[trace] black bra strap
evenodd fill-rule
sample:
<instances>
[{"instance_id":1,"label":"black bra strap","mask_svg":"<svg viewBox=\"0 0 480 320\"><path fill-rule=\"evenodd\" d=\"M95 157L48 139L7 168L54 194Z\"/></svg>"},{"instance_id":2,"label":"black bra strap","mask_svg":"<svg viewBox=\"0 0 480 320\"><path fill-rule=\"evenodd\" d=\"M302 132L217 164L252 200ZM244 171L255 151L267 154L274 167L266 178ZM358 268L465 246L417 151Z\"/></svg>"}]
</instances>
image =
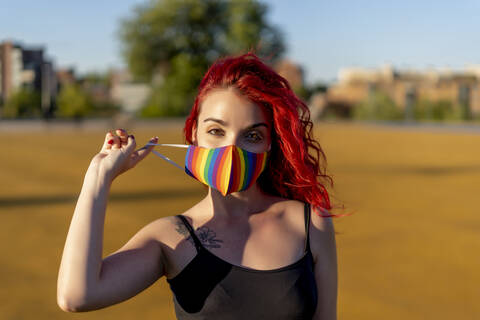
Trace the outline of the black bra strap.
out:
<instances>
[{"instance_id":1,"label":"black bra strap","mask_svg":"<svg viewBox=\"0 0 480 320\"><path fill-rule=\"evenodd\" d=\"M194 231L193 228L185 217L181 215L177 215L182 221L185 226L188 230L190 234L190 236L193 240L197 251L199 251L202 247L201 243L197 236L196 236Z\"/></svg>"},{"instance_id":2,"label":"black bra strap","mask_svg":"<svg viewBox=\"0 0 480 320\"><path fill-rule=\"evenodd\" d=\"M311 210L310 205L309 203L305 203L304 210L305 232L306 236L305 247L305 252L306 252L310 251L309 236L309 230L311 215Z\"/></svg>"}]
</instances>

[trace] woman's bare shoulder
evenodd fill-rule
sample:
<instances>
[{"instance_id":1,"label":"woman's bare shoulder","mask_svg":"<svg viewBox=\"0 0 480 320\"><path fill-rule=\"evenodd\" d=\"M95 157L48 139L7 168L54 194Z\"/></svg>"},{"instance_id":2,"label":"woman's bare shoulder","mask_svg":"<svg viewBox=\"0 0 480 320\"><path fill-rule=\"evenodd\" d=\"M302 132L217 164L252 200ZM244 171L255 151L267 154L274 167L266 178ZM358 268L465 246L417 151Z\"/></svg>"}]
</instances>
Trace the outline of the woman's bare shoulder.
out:
<instances>
[{"instance_id":1,"label":"woman's bare shoulder","mask_svg":"<svg viewBox=\"0 0 480 320\"><path fill-rule=\"evenodd\" d=\"M315 211L312 207L311 219L313 226L319 231L323 233L333 233L334 231L333 221L331 217L328 216L332 213L327 210L323 208L317 208Z\"/></svg>"},{"instance_id":2,"label":"woman's bare shoulder","mask_svg":"<svg viewBox=\"0 0 480 320\"><path fill-rule=\"evenodd\" d=\"M334 232L334 228L332 218L323 216L331 214L326 209L316 210L312 207L310 213L310 238L316 240L325 237L331 237ZM279 213L294 226L299 230L304 230L305 226L305 203L301 201L285 199L277 204Z\"/></svg>"},{"instance_id":3,"label":"woman's bare shoulder","mask_svg":"<svg viewBox=\"0 0 480 320\"><path fill-rule=\"evenodd\" d=\"M282 221L284 225L291 229L293 229L299 234L303 234L305 229L304 218L304 203L300 201L282 198L278 198L270 207L268 211L277 219Z\"/></svg>"},{"instance_id":4,"label":"woman's bare shoulder","mask_svg":"<svg viewBox=\"0 0 480 320\"><path fill-rule=\"evenodd\" d=\"M315 227L313 228L322 231L331 231L333 227L332 217L324 217L330 214L327 209L319 208L315 209L311 206L310 214L311 220L311 224ZM301 216L303 221L305 206L305 202L300 201L296 200L286 200L282 202L286 212L288 212L292 216L297 219Z\"/></svg>"},{"instance_id":5,"label":"woman's bare shoulder","mask_svg":"<svg viewBox=\"0 0 480 320\"><path fill-rule=\"evenodd\" d=\"M144 233L144 236L149 238L155 240L161 244L171 247L176 247L176 245L188 236L188 232L182 222L177 215L172 215L159 218L147 224L139 233ZM184 215L189 211L186 211L178 214Z\"/></svg>"},{"instance_id":6,"label":"woman's bare shoulder","mask_svg":"<svg viewBox=\"0 0 480 320\"><path fill-rule=\"evenodd\" d=\"M332 263L336 260L335 253L336 249L334 223L331 217L328 217L329 213L328 210L322 208L314 211L312 208L311 218L310 237L311 250L314 256L314 261L331 261Z\"/></svg>"},{"instance_id":7,"label":"woman's bare shoulder","mask_svg":"<svg viewBox=\"0 0 480 320\"><path fill-rule=\"evenodd\" d=\"M300 201L296 200L282 198L278 198L278 199L279 200L272 204L271 208L276 212L283 215L297 219L301 217L303 221L304 205L304 203Z\"/></svg>"},{"instance_id":8,"label":"woman's bare shoulder","mask_svg":"<svg viewBox=\"0 0 480 320\"><path fill-rule=\"evenodd\" d=\"M297 212L300 207L303 211L303 202L286 198L279 197L275 196L269 196L268 202L270 203L270 209L277 212L278 211L284 211L289 210L287 211L297 210Z\"/></svg>"}]
</instances>

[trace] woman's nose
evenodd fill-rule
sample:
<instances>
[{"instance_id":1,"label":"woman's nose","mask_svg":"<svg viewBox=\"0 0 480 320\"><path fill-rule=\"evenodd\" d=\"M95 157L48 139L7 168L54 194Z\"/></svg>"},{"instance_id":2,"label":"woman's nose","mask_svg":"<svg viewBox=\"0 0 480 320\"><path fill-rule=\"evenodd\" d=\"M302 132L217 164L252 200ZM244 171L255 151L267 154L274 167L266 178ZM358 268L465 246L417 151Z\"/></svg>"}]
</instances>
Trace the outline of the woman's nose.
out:
<instances>
[{"instance_id":1,"label":"woman's nose","mask_svg":"<svg viewBox=\"0 0 480 320\"><path fill-rule=\"evenodd\" d=\"M240 137L240 135L236 133L231 133L227 135L223 138L222 144L226 146L229 145L234 145L240 147L242 147L242 143Z\"/></svg>"},{"instance_id":2,"label":"woman's nose","mask_svg":"<svg viewBox=\"0 0 480 320\"><path fill-rule=\"evenodd\" d=\"M233 136L230 143L228 144L233 145L234 145L241 148L245 148L246 146L244 142L241 138L240 134L237 134Z\"/></svg>"}]
</instances>

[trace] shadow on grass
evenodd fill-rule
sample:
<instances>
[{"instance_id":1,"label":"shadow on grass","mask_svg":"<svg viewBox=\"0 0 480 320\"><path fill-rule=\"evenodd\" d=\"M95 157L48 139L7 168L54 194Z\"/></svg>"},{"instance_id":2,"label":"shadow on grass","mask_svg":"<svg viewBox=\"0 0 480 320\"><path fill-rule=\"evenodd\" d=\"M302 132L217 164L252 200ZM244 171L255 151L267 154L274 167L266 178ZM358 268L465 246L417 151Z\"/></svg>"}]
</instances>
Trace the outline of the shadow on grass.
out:
<instances>
[{"instance_id":1,"label":"shadow on grass","mask_svg":"<svg viewBox=\"0 0 480 320\"><path fill-rule=\"evenodd\" d=\"M171 189L167 190L151 190L132 192L110 193L108 202L120 202L148 200L163 199L173 199L184 198L194 196L200 196L205 192L199 189ZM75 203L78 199L78 195L70 194L59 195L58 193L54 195L24 196L4 197L0 197L0 208L22 206L50 205Z\"/></svg>"},{"instance_id":2,"label":"shadow on grass","mask_svg":"<svg viewBox=\"0 0 480 320\"><path fill-rule=\"evenodd\" d=\"M364 166L352 167L346 166L338 169L338 171L347 172L360 172L376 174L389 175L391 174L396 175L406 175L439 176L454 175L476 173L480 173L480 165L452 166L391 166L380 165L376 166Z\"/></svg>"}]
</instances>

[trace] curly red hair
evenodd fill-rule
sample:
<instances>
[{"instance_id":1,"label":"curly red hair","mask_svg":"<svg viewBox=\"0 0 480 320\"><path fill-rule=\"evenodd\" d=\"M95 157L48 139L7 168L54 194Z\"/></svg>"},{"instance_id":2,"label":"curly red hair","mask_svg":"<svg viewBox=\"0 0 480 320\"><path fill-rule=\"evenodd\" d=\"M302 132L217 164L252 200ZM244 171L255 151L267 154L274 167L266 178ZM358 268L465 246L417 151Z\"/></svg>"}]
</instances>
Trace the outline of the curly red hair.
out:
<instances>
[{"instance_id":1,"label":"curly red hair","mask_svg":"<svg viewBox=\"0 0 480 320\"><path fill-rule=\"evenodd\" d=\"M271 68L265 64L253 52L235 57L230 57L218 60L210 67L200 84L197 96L190 114L186 120L184 130L185 140L192 145L192 135L199 113L200 105L210 90L217 88L224 88L233 87L256 104L265 108L271 116L273 126L271 151L268 160L267 167L258 180L259 185L262 190L273 195L310 203L312 207L321 211L330 210L331 206L325 183L333 187L333 180L326 172L326 157L320 145L313 137L313 125L308 107L295 95L286 79L282 77ZM331 217L336 215L326 214L325 217Z\"/></svg>"}]
</instances>

